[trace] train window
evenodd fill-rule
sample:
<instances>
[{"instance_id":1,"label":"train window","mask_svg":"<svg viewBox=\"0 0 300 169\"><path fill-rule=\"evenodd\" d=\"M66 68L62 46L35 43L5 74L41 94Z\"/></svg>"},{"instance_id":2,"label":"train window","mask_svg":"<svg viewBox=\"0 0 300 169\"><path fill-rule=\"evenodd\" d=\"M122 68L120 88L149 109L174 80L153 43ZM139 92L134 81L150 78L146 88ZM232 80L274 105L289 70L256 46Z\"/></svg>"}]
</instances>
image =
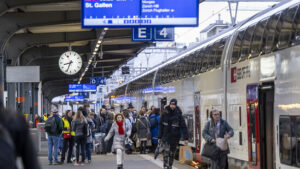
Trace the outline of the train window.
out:
<instances>
[{"instance_id":1,"label":"train window","mask_svg":"<svg viewBox=\"0 0 300 169\"><path fill-rule=\"evenodd\" d=\"M250 142L251 149L250 147L251 152L250 156L251 162L253 166L256 165L257 165L257 148L256 131L256 110L255 103L251 103L249 106L250 114L250 140L251 144Z\"/></svg>"},{"instance_id":2,"label":"train window","mask_svg":"<svg viewBox=\"0 0 300 169\"><path fill-rule=\"evenodd\" d=\"M294 24L294 29L295 31L292 35L292 45L299 44L300 44L300 8L299 6L297 13L295 17Z\"/></svg>"},{"instance_id":3,"label":"train window","mask_svg":"<svg viewBox=\"0 0 300 169\"><path fill-rule=\"evenodd\" d=\"M222 55L225 45L227 38L223 38L219 43L217 48L216 49L216 53L215 60L216 60L215 62L216 66L215 66L216 68L220 66L221 65L221 61Z\"/></svg>"},{"instance_id":4,"label":"train window","mask_svg":"<svg viewBox=\"0 0 300 169\"><path fill-rule=\"evenodd\" d=\"M279 124L280 150L280 157L281 163L292 165L292 144L291 137L292 139L291 125L291 121L289 116L280 116Z\"/></svg>"},{"instance_id":5,"label":"train window","mask_svg":"<svg viewBox=\"0 0 300 169\"><path fill-rule=\"evenodd\" d=\"M241 106L239 106L239 123L241 127L242 125L242 115L241 112L242 114L241 110Z\"/></svg>"},{"instance_id":6,"label":"train window","mask_svg":"<svg viewBox=\"0 0 300 169\"><path fill-rule=\"evenodd\" d=\"M238 62L238 61L240 57L240 53L241 45L244 35L245 31L244 30L240 32L239 32L235 41L233 48L231 60L231 64L233 64L237 62Z\"/></svg>"},{"instance_id":7,"label":"train window","mask_svg":"<svg viewBox=\"0 0 300 169\"><path fill-rule=\"evenodd\" d=\"M210 53L208 60L208 70L209 70L215 67L215 58L217 49L219 45L219 42L217 42L213 44L211 48Z\"/></svg>"},{"instance_id":8,"label":"train window","mask_svg":"<svg viewBox=\"0 0 300 169\"><path fill-rule=\"evenodd\" d=\"M267 25L267 20L265 20L260 22L259 22L256 27L253 35L253 40L252 38L250 53L251 51L251 58L258 57L256 56L260 55L261 49L263 45L263 37L265 29L266 23Z\"/></svg>"},{"instance_id":9,"label":"train window","mask_svg":"<svg viewBox=\"0 0 300 169\"><path fill-rule=\"evenodd\" d=\"M299 168L300 164L300 117L298 117L300 116L296 117L295 124L296 125L294 131L295 129L295 135L297 139L296 140L296 152L297 150L296 157L296 163Z\"/></svg>"},{"instance_id":10,"label":"train window","mask_svg":"<svg viewBox=\"0 0 300 169\"><path fill-rule=\"evenodd\" d=\"M282 49L288 47L290 44L291 37L293 30L293 25L295 17L298 7L294 7L294 8L284 11L282 15L281 16L280 20L281 28L279 36L278 45L277 44L278 49Z\"/></svg>"},{"instance_id":11,"label":"train window","mask_svg":"<svg viewBox=\"0 0 300 169\"><path fill-rule=\"evenodd\" d=\"M201 72L206 72L207 71L208 61L209 56L210 52L211 46L207 46L209 47L206 47L204 51L203 50L204 53L202 61L202 65Z\"/></svg>"},{"instance_id":12,"label":"train window","mask_svg":"<svg viewBox=\"0 0 300 169\"><path fill-rule=\"evenodd\" d=\"M276 40L277 26L280 15L281 14L277 14L270 17L268 22L265 28L267 30L265 34L264 35L265 45L263 49L263 53L266 54L271 53L274 47L274 44L276 44Z\"/></svg>"},{"instance_id":13,"label":"train window","mask_svg":"<svg viewBox=\"0 0 300 169\"><path fill-rule=\"evenodd\" d=\"M242 138L242 132L239 132L239 145L243 146L241 145L243 145Z\"/></svg>"},{"instance_id":14,"label":"train window","mask_svg":"<svg viewBox=\"0 0 300 169\"><path fill-rule=\"evenodd\" d=\"M249 49L250 49L251 42L255 28L256 25L254 25L249 27L248 27L244 35L244 37L241 44L241 52L239 61L242 61L248 59L246 58L250 58L251 55L249 55L250 53Z\"/></svg>"}]
</instances>

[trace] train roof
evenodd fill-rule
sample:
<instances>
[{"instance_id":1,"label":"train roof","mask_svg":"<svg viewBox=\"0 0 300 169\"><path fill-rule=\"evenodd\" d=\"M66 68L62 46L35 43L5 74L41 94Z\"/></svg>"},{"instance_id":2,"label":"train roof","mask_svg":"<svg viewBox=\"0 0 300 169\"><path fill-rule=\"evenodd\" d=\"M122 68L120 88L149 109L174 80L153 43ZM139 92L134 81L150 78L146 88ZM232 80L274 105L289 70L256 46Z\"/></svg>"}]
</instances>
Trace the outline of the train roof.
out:
<instances>
[{"instance_id":1,"label":"train roof","mask_svg":"<svg viewBox=\"0 0 300 169\"><path fill-rule=\"evenodd\" d=\"M132 85L136 87L131 87L131 89L139 89L148 87L152 86L152 80L155 74L155 72L167 67L179 66L178 62L197 51L213 44L224 39L229 37L236 32L243 30L250 26L268 18L273 15L278 13L283 10L299 4L299 0L286 0L274 5L270 8L264 10L256 14L251 17L240 22L227 29L226 29L219 33L201 42L193 44L185 50L176 55L168 60L154 67L147 71L142 73L131 80L127 82L120 86L108 95L117 95L124 94L126 90L131 91L133 90L128 90L128 86ZM202 72L198 72L198 74Z\"/></svg>"}]
</instances>

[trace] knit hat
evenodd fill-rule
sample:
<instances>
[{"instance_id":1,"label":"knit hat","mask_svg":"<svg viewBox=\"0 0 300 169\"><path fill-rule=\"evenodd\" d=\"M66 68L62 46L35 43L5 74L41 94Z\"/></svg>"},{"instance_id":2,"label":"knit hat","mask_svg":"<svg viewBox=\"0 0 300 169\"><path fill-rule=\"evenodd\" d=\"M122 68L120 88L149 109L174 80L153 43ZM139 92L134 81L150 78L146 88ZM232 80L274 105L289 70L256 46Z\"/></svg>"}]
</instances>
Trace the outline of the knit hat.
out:
<instances>
[{"instance_id":1,"label":"knit hat","mask_svg":"<svg viewBox=\"0 0 300 169\"><path fill-rule=\"evenodd\" d=\"M171 98L170 105L176 105L177 107L177 100L173 98L172 100Z\"/></svg>"}]
</instances>

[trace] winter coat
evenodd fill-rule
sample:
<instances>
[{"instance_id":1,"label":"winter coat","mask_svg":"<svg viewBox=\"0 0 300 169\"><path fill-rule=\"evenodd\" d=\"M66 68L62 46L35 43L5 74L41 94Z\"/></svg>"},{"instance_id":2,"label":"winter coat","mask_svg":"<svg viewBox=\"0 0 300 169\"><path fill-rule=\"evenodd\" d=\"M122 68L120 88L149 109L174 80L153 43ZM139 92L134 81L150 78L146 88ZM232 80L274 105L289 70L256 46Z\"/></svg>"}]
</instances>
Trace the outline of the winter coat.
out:
<instances>
[{"instance_id":1,"label":"winter coat","mask_svg":"<svg viewBox=\"0 0 300 169\"><path fill-rule=\"evenodd\" d=\"M72 128L73 129L71 130L75 132L75 137L80 136L87 136L87 123L85 122L80 122L80 121L78 118L77 120L73 120Z\"/></svg>"},{"instance_id":2,"label":"winter coat","mask_svg":"<svg viewBox=\"0 0 300 169\"><path fill-rule=\"evenodd\" d=\"M157 115L154 113L149 116L149 120L151 128L150 130L151 132L151 136L152 144L158 144L158 124L160 117L160 115Z\"/></svg>"},{"instance_id":3,"label":"winter coat","mask_svg":"<svg viewBox=\"0 0 300 169\"><path fill-rule=\"evenodd\" d=\"M100 119L98 116L98 115L95 114L94 117L93 121L95 125L95 132L100 132L100 128L101 124Z\"/></svg>"},{"instance_id":4,"label":"winter coat","mask_svg":"<svg viewBox=\"0 0 300 169\"><path fill-rule=\"evenodd\" d=\"M140 116L140 117L136 122L136 127L139 140L140 139L147 139L149 134L150 134L150 124L146 116Z\"/></svg>"},{"instance_id":5,"label":"winter coat","mask_svg":"<svg viewBox=\"0 0 300 169\"><path fill-rule=\"evenodd\" d=\"M181 137L181 133L182 133L184 140L188 140L188 133L186 124L184 118L183 118L181 110L177 107L173 110L169 107L171 106L167 106L164 111L159 120L159 126L158 139L162 139L162 141L172 145L177 145L179 142Z\"/></svg>"},{"instance_id":6,"label":"winter coat","mask_svg":"<svg viewBox=\"0 0 300 169\"><path fill-rule=\"evenodd\" d=\"M95 125L92 119L88 118L86 118L88 125L88 129L91 131L87 131L87 143L92 143L93 142L93 138L92 131L93 130L95 129Z\"/></svg>"},{"instance_id":7,"label":"winter coat","mask_svg":"<svg viewBox=\"0 0 300 169\"><path fill-rule=\"evenodd\" d=\"M53 118L57 119L56 120L57 128L57 132L55 133L48 132L47 134L50 136L60 136L63 130L63 123L61 119L57 114L53 114ZM51 117L48 118L48 119L49 120Z\"/></svg>"},{"instance_id":8,"label":"winter coat","mask_svg":"<svg viewBox=\"0 0 300 169\"><path fill-rule=\"evenodd\" d=\"M214 127L214 123L213 125L212 120L211 120L207 122L202 132L202 135L204 139L208 142L211 142L212 139L216 139L215 134ZM216 137L220 138L224 138L225 134L228 133L232 137L234 134L234 132L230 125L227 122L227 121L220 118L220 128L219 135Z\"/></svg>"},{"instance_id":9,"label":"winter coat","mask_svg":"<svg viewBox=\"0 0 300 169\"><path fill-rule=\"evenodd\" d=\"M114 136L112 149L114 150L118 149L125 150L125 139L126 137L131 135L131 131L129 127L124 120L123 125L123 126L125 134L121 135L119 134L118 129L119 128L116 122L113 123L111 128L108 134L105 139L109 140L112 136Z\"/></svg>"}]
</instances>

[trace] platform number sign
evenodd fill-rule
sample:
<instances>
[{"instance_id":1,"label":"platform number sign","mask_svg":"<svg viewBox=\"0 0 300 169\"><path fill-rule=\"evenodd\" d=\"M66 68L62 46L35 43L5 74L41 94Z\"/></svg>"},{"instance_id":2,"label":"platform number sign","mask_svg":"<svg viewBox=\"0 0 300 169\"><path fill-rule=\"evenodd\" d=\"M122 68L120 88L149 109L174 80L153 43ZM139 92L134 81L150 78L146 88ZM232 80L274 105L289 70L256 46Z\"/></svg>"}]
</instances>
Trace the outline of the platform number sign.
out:
<instances>
[{"instance_id":1,"label":"platform number sign","mask_svg":"<svg viewBox=\"0 0 300 169\"><path fill-rule=\"evenodd\" d=\"M90 77L90 84L97 85L106 85L106 78L104 77Z\"/></svg>"},{"instance_id":2,"label":"platform number sign","mask_svg":"<svg viewBox=\"0 0 300 169\"><path fill-rule=\"evenodd\" d=\"M139 27L137 28L133 28L132 31L132 41L174 41L174 28L172 27Z\"/></svg>"},{"instance_id":3,"label":"platform number sign","mask_svg":"<svg viewBox=\"0 0 300 169\"><path fill-rule=\"evenodd\" d=\"M159 28L154 28L154 40L157 41L174 41L174 28L158 27Z\"/></svg>"}]
</instances>

